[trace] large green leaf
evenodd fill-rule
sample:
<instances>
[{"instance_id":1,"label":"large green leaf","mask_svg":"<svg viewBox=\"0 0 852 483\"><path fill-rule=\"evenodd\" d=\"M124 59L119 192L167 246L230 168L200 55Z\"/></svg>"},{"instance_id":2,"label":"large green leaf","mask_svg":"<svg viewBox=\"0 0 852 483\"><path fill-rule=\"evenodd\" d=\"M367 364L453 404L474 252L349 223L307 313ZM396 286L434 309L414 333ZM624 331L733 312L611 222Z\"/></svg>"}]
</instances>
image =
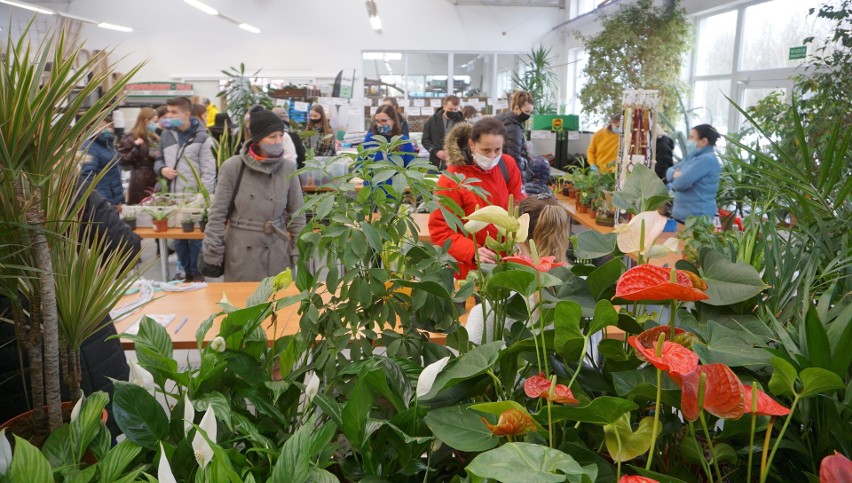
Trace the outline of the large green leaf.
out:
<instances>
[{"instance_id":1,"label":"large green leaf","mask_svg":"<svg viewBox=\"0 0 852 483\"><path fill-rule=\"evenodd\" d=\"M100 473L100 483L110 483L115 481L122 475L124 471L141 452L142 448L128 439L124 439L111 449L99 463L98 466Z\"/></svg>"},{"instance_id":2,"label":"large green leaf","mask_svg":"<svg viewBox=\"0 0 852 483\"><path fill-rule=\"evenodd\" d=\"M50 466L47 460L41 452L27 441L15 435L15 447L11 464L7 475L8 481L13 482L42 483L53 483L54 480Z\"/></svg>"},{"instance_id":3,"label":"large green leaf","mask_svg":"<svg viewBox=\"0 0 852 483\"><path fill-rule=\"evenodd\" d=\"M580 260L591 260L612 254L616 250L617 236L615 233L602 234L595 230L588 230L578 233L574 239L575 243L574 256Z\"/></svg>"},{"instance_id":4,"label":"large green leaf","mask_svg":"<svg viewBox=\"0 0 852 483\"><path fill-rule=\"evenodd\" d=\"M831 350L826 329L818 316L815 308L811 305L806 315L803 326L807 350L807 355L813 365L820 368L831 369Z\"/></svg>"},{"instance_id":5,"label":"large green leaf","mask_svg":"<svg viewBox=\"0 0 852 483\"><path fill-rule=\"evenodd\" d=\"M654 418L649 416L642 419L635 433L631 427L629 414L625 414L613 424L604 425L605 442L608 451L613 460L622 462L631 460L647 452L651 443L654 425ZM662 430L662 424L658 421L656 434L658 438Z\"/></svg>"},{"instance_id":6,"label":"large green leaf","mask_svg":"<svg viewBox=\"0 0 852 483\"><path fill-rule=\"evenodd\" d=\"M116 422L128 439L137 444L148 449L156 450L160 440L166 439L169 433L168 417L159 402L143 388L134 384L119 381L115 381L115 388L113 406L113 414Z\"/></svg>"},{"instance_id":7,"label":"large green leaf","mask_svg":"<svg viewBox=\"0 0 852 483\"><path fill-rule=\"evenodd\" d=\"M577 360L583 345L584 335L581 329L580 324L582 316L582 308L576 303L569 301L559 301L554 310L554 348L556 352L568 360Z\"/></svg>"},{"instance_id":8,"label":"large green leaf","mask_svg":"<svg viewBox=\"0 0 852 483\"><path fill-rule=\"evenodd\" d=\"M834 373L826 369L811 367L803 370L799 375L802 382L802 390L799 397L805 398L842 389L845 387L842 379Z\"/></svg>"},{"instance_id":9,"label":"large green leaf","mask_svg":"<svg viewBox=\"0 0 852 483\"><path fill-rule=\"evenodd\" d=\"M552 417L552 421L571 420L599 425L612 424L616 422L622 415L639 407L636 403L628 400L614 397L603 396L593 399L589 405L579 407L567 406L556 407L551 410Z\"/></svg>"},{"instance_id":10,"label":"large green leaf","mask_svg":"<svg viewBox=\"0 0 852 483\"><path fill-rule=\"evenodd\" d=\"M770 362L773 367L773 373L768 384L770 390L775 396L788 395L793 395L795 392L795 384L798 375L794 366L785 360L779 357L772 357Z\"/></svg>"},{"instance_id":11,"label":"large green leaf","mask_svg":"<svg viewBox=\"0 0 852 483\"><path fill-rule=\"evenodd\" d=\"M744 367L765 366L769 364L771 358L771 354L759 347L754 347L749 337L745 337L742 333L736 332L711 320L707 325L706 344L695 343L692 348L703 364L720 363L733 367Z\"/></svg>"},{"instance_id":12,"label":"large green leaf","mask_svg":"<svg viewBox=\"0 0 852 483\"><path fill-rule=\"evenodd\" d=\"M641 164L636 164L626 180L622 190L614 193L613 200L614 205L631 213L636 214L645 211L656 210L663 202L669 198L667 189L661 180L653 171Z\"/></svg>"},{"instance_id":13,"label":"large green leaf","mask_svg":"<svg viewBox=\"0 0 852 483\"><path fill-rule=\"evenodd\" d=\"M480 416L471 410L461 406L451 406L430 411L423 419L436 437L449 446L457 450L467 452L480 452L489 450L498 444L499 438L495 437L482 421Z\"/></svg>"},{"instance_id":14,"label":"large green leaf","mask_svg":"<svg viewBox=\"0 0 852 483\"><path fill-rule=\"evenodd\" d=\"M110 400L106 392L98 391L91 394L83 403L77 418L70 423L72 439L74 446L75 463L79 462L88 447L98 433L102 425L101 417L104 409Z\"/></svg>"},{"instance_id":15,"label":"large green leaf","mask_svg":"<svg viewBox=\"0 0 852 483\"><path fill-rule=\"evenodd\" d=\"M349 399L343 409L342 414L342 430L353 446L361 447L365 444L366 434L366 425L368 417L373 405L373 395L372 391L367 383L363 381L358 381L349 396Z\"/></svg>"},{"instance_id":16,"label":"large green leaf","mask_svg":"<svg viewBox=\"0 0 852 483\"><path fill-rule=\"evenodd\" d=\"M599 300L595 307L594 316L589 325L588 335L592 335L604 329L609 326L617 325L619 317L611 302L607 300Z\"/></svg>"},{"instance_id":17,"label":"large green leaf","mask_svg":"<svg viewBox=\"0 0 852 483\"><path fill-rule=\"evenodd\" d=\"M611 374L613 385L617 395L624 397L629 396L641 396L651 400L656 399L656 368L649 366L644 368L635 370L614 372ZM680 402L680 389L668 376L662 377L662 395L663 401L673 406L679 406Z\"/></svg>"},{"instance_id":18,"label":"large green leaf","mask_svg":"<svg viewBox=\"0 0 852 483\"><path fill-rule=\"evenodd\" d=\"M481 345L457 359L441 372L436 378L431 390L421 399L426 400L434 398L441 390L485 373L494 366L498 359L499 352L505 346L502 341Z\"/></svg>"},{"instance_id":19,"label":"large green leaf","mask_svg":"<svg viewBox=\"0 0 852 483\"><path fill-rule=\"evenodd\" d=\"M514 269L493 274L488 281L486 289L497 287L514 291L524 296L528 297L537 291L536 279L534 274L528 271L520 269Z\"/></svg>"},{"instance_id":20,"label":"large green leaf","mask_svg":"<svg viewBox=\"0 0 852 483\"><path fill-rule=\"evenodd\" d=\"M570 456L561 451L537 444L523 443L509 443L498 448L479 455L465 468L469 475L484 479L491 479L505 483L558 482L568 481L574 483L592 482L596 480L597 472L597 467L593 465L582 467Z\"/></svg>"},{"instance_id":21,"label":"large green leaf","mask_svg":"<svg viewBox=\"0 0 852 483\"><path fill-rule=\"evenodd\" d=\"M311 454L306 450L311 441L311 435L315 428L316 421L316 417L312 417L308 422L300 427L284 444L281 449L278 459L273 468L272 481L284 481L296 483L303 483L307 481L310 475L310 460Z\"/></svg>"},{"instance_id":22,"label":"large green leaf","mask_svg":"<svg viewBox=\"0 0 852 483\"><path fill-rule=\"evenodd\" d=\"M614 287L625 268L621 257L614 259L595 269L587 278L588 288L596 300L606 297L608 289Z\"/></svg>"},{"instance_id":23,"label":"large green leaf","mask_svg":"<svg viewBox=\"0 0 852 483\"><path fill-rule=\"evenodd\" d=\"M750 299L769 287L763 281L755 268L747 263L733 263L722 254L711 249L707 248L701 251L700 259L702 275L708 287L705 291L710 298L702 302L710 305L719 306L731 305Z\"/></svg>"}]
</instances>

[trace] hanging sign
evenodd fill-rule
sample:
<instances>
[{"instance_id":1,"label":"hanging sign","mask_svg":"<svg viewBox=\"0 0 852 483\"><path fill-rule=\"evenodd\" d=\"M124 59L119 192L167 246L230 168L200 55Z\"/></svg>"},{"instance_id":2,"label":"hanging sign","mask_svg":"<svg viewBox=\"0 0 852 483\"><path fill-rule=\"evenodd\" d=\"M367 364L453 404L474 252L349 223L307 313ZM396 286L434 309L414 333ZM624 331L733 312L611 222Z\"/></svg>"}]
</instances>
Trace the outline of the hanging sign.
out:
<instances>
[{"instance_id":1,"label":"hanging sign","mask_svg":"<svg viewBox=\"0 0 852 483\"><path fill-rule=\"evenodd\" d=\"M798 46L789 48L789 60L803 59L806 58L807 52L807 46Z\"/></svg>"}]
</instances>

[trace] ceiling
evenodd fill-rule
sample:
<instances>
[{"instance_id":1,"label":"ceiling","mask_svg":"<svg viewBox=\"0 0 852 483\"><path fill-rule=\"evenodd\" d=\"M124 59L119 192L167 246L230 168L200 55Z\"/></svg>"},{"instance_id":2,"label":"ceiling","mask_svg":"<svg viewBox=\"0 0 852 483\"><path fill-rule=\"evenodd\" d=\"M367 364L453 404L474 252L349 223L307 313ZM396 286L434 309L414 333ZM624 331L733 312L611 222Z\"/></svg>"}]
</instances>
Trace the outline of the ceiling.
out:
<instances>
[{"instance_id":1,"label":"ceiling","mask_svg":"<svg viewBox=\"0 0 852 483\"><path fill-rule=\"evenodd\" d=\"M454 5L492 6L497 7L522 6L545 7L564 8L565 0L446 0Z\"/></svg>"}]
</instances>

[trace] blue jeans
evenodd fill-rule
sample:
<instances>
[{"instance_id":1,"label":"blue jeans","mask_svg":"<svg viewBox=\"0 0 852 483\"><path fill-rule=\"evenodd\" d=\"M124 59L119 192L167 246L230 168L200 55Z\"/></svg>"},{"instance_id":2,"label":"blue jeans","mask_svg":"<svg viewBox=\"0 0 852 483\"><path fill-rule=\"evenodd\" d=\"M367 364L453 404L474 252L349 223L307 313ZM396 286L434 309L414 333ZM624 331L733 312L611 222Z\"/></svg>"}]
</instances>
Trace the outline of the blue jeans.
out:
<instances>
[{"instance_id":1,"label":"blue jeans","mask_svg":"<svg viewBox=\"0 0 852 483\"><path fill-rule=\"evenodd\" d=\"M199 274L197 263L202 247L202 240L175 240L174 245L178 260L185 271L187 277L191 275Z\"/></svg>"}]
</instances>

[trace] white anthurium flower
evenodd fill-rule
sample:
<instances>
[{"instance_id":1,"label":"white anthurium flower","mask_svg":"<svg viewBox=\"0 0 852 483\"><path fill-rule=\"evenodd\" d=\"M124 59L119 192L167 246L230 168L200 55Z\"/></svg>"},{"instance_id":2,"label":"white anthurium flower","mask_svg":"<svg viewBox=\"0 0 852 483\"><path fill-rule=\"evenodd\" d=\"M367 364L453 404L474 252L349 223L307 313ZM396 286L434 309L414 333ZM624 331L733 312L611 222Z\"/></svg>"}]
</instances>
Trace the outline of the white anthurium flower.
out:
<instances>
[{"instance_id":1,"label":"white anthurium flower","mask_svg":"<svg viewBox=\"0 0 852 483\"><path fill-rule=\"evenodd\" d=\"M647 251L653 244L656 239L663 231L667 222L667 218L661 215L656 211L647 211L634 216L628 224L617 227L614 231L618 233L617 238L618 247L621 252L626 254L640 252L640 242L642 238L642 229L644 221L644 250Z\"/></svg>"},{"instance_id":2,"label":"white anthurium flower","mask_svg":"<svg viewBox=\"0 0 852 483\"><path fill-rule=\"evenodd\" d=\"M162 443L160 443L161 451L160 459L158 468L158 472L157 476L159 483L178 483L172 471L169 463L164 449Z\"/></svg>"},{"instance_id":3,"label":"white anthurium flower","mask_svg":"<svg viewBox=\"0 0 852 483\"><path fill-rule=\"evenodd\" d=\"M227 347L225 339L220 336L216 336L211 342L209 346L211 349L217 352L223 352Z\"/></svg>"},{"instance_id":4,"label":"white anthurium flower","mask_svg":"<svg viewBox=\"0 0 852 483\"><path fill-rule=\"evenodd\" d=\"M75 421L79 416L80 411L85 397L81 396L80 398L75 404L72 410L70 417L70 421Z\"/></svg>"},{"instance_id":5,"label":"white anthurium flower","mask_svg":"<svg viewBox=\"0 0 852 483\"><path fill-rule=\"evenodd\" d=\"M491 223L500 229L513 232L518 231L519 225L518 220L509 214L504 208L495 205L491 205L476 210L465 218L467 220L482 222L486 226ZM474 228L480 226L475 224Z\"/></svg>"},{"instance_id":6,"label":"white anthurium flower","mask_svg":"<svg viewBox=\"0 0 852 483\"><path fill-rule=\"evenodd\" d=\"M656 244L651 246L645 253L645 258L657 258L666 256L672 253L678 252L679 248L679 240L673 237L668 239L662 244Z\"/></svg>"},{"instance_id":7,"label":"white anthurium flower","mask_svg":"<svg viewBox=\"0 0 852 483\"><path fill-rule=\"evenodd\" d=\"M530 217L529 213L524 213L518 218L519 226L518 230L516 232L515 243L523 243L527 241L529 233Z\"/></svg>"},{"instance_id":8,"label":"white anthurium flower","mask_svg":"<svg viewBox=\"0 0 852 483\"><path fill-rule=\"evenodd\" d=\"M187 394L185 394L184 399L184 410L183 419L184 425L185 435L188 435L189 431L192 429L195 415L194 407L189 399Z\"/></svg>"},{"instance_id":9,"label":"white anthurium flower","mask_svg":"<svg viewBox=\"0 0 852 483\"><path fill-rule=\"evenodd\" d=\"M193 439L192 444L196 461L203 470L212 459L213 455L213 449L207 441L202 435L200 431L197 431ZM199 425L200 430L205 432L210 441L215 443L217 434L217 425L214 408L209 405Z\"/></svg>"},{"instance_id":10,"label":"white anthurium flower","mask_svg":"<svg viewBox=\"0 0 852 483\"><path fill-rule=\"evenodd\" d=\"M155 385L153 375L136 362L137 361L129 361L130 369L130 375L129 382L142 387L152 394L154 393Z\"/></svg>"},{"instance_id":11,"label":"white anthurium flower","mask_svg":"<svg viewBox=\"0 0 852 483\"><path fill-rule=\"evenodd\" d=\"M6 436L6 428L0 430L0 475L5 475L9 468L11 464L12 460L12 451L11 446Z\"/></svg>"},{"instance_id":12,"label":"white anthurium flower","mask_svg":"<svg viewBox=\"0 0 852 483\"><path fill-rule=\"evenodd\" d=\"M416 389L416 395L418 399L428 394L431 390L435 380L439 373L445 368L449 361L449 355L425 367L418 378Z\"/></svg>"},{"instance_id":13,"label":"white anthurium flower","mask_svg":"<svg viewBox=\"0 0 852 483\"><path fill-rule=\"evenodd\" d=\"M307 399L308 403L317 395L319 387L320 381L319 377L312 371L305 381L305 395Z\"/></svg>"},{"instance_id":14,"label":"white anthurium flower","mask_svg":"<svg viewBox=\"0 0 852 483\"><path fill-rule=\"evenodd\" d=\"M488 223L472 220L465 222L464 226L465 230L470 234L475 234L485 228L489 225Z\"/></svg>"}]
</instances>

